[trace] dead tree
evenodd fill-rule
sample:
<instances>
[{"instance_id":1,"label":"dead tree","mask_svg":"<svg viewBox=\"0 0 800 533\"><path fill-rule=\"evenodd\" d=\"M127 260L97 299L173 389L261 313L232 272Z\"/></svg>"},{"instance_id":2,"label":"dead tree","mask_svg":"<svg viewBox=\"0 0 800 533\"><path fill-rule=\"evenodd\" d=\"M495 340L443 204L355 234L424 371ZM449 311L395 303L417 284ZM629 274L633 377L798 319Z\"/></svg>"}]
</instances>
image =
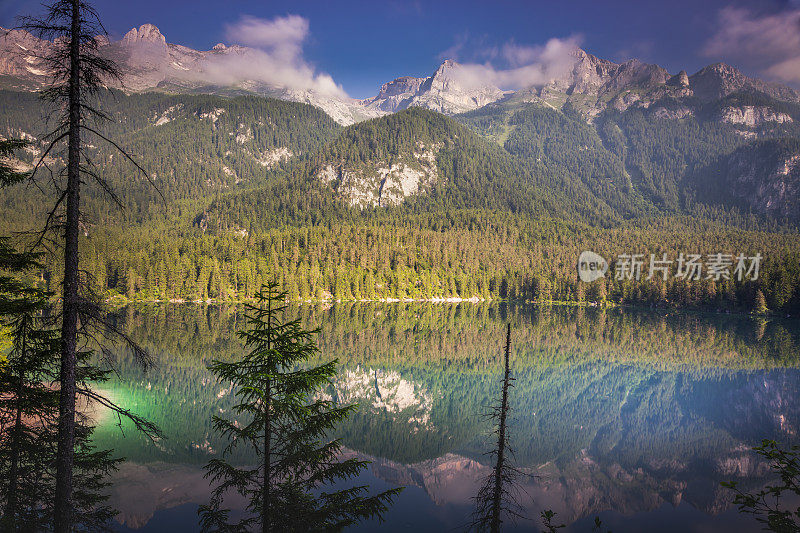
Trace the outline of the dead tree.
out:
<instances>
[{"instance_id":1,"label":"dead tree","mask_svg":"<svg viewBox=\"0 0 800 533\"><path fill-rule=\"evenodd\" d=\"M79 240L83 214L81 207L81 187L84 181L94 182L120 206L121 202L86 153L85 137L90 136L107 142L116 148L147 178L146 173L124 150L97 130L92 121L109 119L105 114L93 106L93 101L110 82L121 79L115 63L100 53L98 36L107 34L93 6L81 0L54 0L45 6L45 14L40 18L24 17L20 27L52 43L45 54L38 58L52 77L52 84L42 95L54 103L57 122L54 129L42 139L47 143L30 176L34 184L44 168L50 171L50 184L55 192L53 205L36 240L37 246L49 239L63 248L64 268L63 273L61 321L60 388L55 493L54 530L59 533L72 531L72 495L76 418L76 395L81 394L91 396L95 394L77 377L79 338L98 340L98 336L118 332L105 319L102 308L92 296L86 274L80 270ZM66 142L66 166L55 173L47 166L48 157L60 149ZM148 362L147 354L125 337L127 343L144 363ZM61 234L57 239L52 236L53 231ZM117 412L124 415L125 409L117 408Z\"/></svg>"},{"instance_id":2,"label":"dead tree","mask_svg":"<svg viewBox=\"0 0 800 533\"><path fill-rule=\"evenodd\" d=\"M509 390L513 385L510 369L511 323L507 326L504 356L504 369L499 402L490 408L488 416L493 422L493 433L497 439L494 448L486 454L494 460L492 470L475 498L475 509L468 529L481 532L486 531L493 533L501 531L503 523L508 520L514 521L523 517L522 508L517 499L517 494L521 490L516 484L522 473L513 464L513 451L510 445L507 422L509 411Z\"/></svg>"}]
</instances>

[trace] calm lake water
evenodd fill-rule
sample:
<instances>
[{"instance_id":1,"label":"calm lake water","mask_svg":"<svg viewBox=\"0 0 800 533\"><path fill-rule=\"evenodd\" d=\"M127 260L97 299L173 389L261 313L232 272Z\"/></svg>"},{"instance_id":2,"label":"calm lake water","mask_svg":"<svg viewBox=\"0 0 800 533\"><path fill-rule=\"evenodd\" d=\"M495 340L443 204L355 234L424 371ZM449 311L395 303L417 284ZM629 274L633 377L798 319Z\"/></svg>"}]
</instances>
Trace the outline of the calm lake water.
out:
<instances>
[{"instance_id":1,"label":"calm lake water","mask_svg":"<svg viewBox=\"0 0 800 533\"><path fill-rule=\"evenodd\" d=\"M397 304L298 306L289 312L321 330L317 338L324 359L337 358L343 368L329 394L345 403L360 403L360 409L338 431L349 453L375 461L359 480L378 490L396 486L407 487L382 524L366 523L356 531L440 531L460 528L468 522L473 497L488 472L484 454L491 445L483 413L499 397L500 363L505 323L512 322L512 371L516 380L510 397L513 413L510 428L517 466L532 475L524 481L522 499L531 520L508 530L536 530L541 509L553 509L568 531L591 531L595 515L616 533L631 531L759 531L758 524L737 514L719 481L737 479L744 488L758 488L768 481L766 465L747 450L764 437L797 444L800 417L800 329L796 320L763 320L742 316L482 304ZM228 413L234 403L229 384L217 382L205 368L209 360L234 358L243 352L234 332L243 326L242 310L233 306L156 305L117 311L119 326L151 350L158 366L145 374L124 352L117 356L118 377L102 387L119 403L159 424L166 436L154 444L106 413L97 413L96 442L129 459L115 476L110 504L119 509L119 531L197 531L197 505L207 501L209 490L201 467L224 446L211 429L212 415ZM232 459L244 463L253 459L243 454Z\"/></svg>"}]
</instances>

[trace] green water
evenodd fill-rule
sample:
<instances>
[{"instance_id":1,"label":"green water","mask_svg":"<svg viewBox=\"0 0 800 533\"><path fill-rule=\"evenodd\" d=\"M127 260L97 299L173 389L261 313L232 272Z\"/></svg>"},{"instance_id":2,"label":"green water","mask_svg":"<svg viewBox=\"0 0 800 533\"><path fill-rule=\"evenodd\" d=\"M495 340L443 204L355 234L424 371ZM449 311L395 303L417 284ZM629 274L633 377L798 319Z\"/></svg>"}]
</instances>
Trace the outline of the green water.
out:
<instances>
[{"instance_id":1,"label":"green water","mask_svg":"<svg viewBox=\"0 0 800 533\"><path fill-rule=\"evenodd\" d=\"M513 418L510 428L518 466L533 476L524 481L526 508L534 518L542 508L553 508L576 532L598 513L618 531L635 531L650 520L689 530L692 523L714 530L737 518L718 482L737 478L746 488L764 484L766 468L746 449L766 437L793 444L800 426L800 328L796 321L768 321L742 316L486 304L341 304L330 307L300 306L289 312L320 332L317 338L323 359L338 358L342 368L337 382L325 393L345 403L359 402L361 408L338 432L349 452L376 460L364 479L377 487L400 485L409 486L383 529L439 530L464 523L470 510L470 499L486 474L487 424L482 414L497 397L504 323L512 323ZM243 351L235 335L244 318L237 307L165 305L121 309L115 316L121 328L149 349L158 365L145 374L123 351L117 355L118 378L104 386L114 400L159 424L165 437L154 443L103 413L98 414L97 442L129 460L116 477L112 497L124 526L156 531L196 529L195 505L204 502L208 492L201 468L224 444L211 432L211 416L231 411L230 385L216 382L204 367L212 359L234 358ZM244 463L253 459L243 454L233 459Z\"/></svg>"}]
</instances>

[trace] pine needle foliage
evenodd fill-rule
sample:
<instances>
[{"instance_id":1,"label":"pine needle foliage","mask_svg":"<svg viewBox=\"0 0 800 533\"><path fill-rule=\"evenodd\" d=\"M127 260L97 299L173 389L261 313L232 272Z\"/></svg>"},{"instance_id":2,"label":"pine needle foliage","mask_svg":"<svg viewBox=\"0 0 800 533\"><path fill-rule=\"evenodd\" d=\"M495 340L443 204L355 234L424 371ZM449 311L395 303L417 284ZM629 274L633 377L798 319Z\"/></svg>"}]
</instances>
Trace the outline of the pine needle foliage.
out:
<instances>
[{"instance_id":1,"label":"pine needle foliage","mask_svg":"<svg viewBox=\"0 0 800 533\"><path fill-rule=\"evenodd\" d=\"M0 240L0 322L9 332L11 347L0 367L0 451L0 529L5 532L50 531L54 516L54 512L59 390L51 385L58 380L61 341L50 307L51 294L26 282L24 278L25 271L38 266L38 254L15 251L6 238ZM92 422L80 412L76 417L72 505L70 510L72 531L108 531L115 511L105 504L108 475L116 469L119 462L109 450L96 450L91 443ZM107 373L90 365L91 351L80 351L78 355L78 378L81 389L87 389L89 383L106 380Z\"/></svg>"},{"instance_id":2,"label":"pine needle foliage","mask_svg":"<svg viewBox=\"0 0 800 533\"><path fill-rule=\"evenodd\" d=\"M231 384L239 401L234 409L235 419L214 417L214 429L230 440L221 457L210 461L206 467L206 476L214 487L210 503L199 509L201 525L204 531L337 531L364 519L381 518L400 489L395 489L370 496L368 486L356 486L340 490L327 491L333 484L353 479L367 467L368 462L352 458L341 460L342 443L327 436L335 426L351 414L355 406L340 406L321 395L336 374L337 360L310 367L304 364L319 351L312 338L317 331L304 330L298 320L285 320L287 293L279 290L277 283L266 283L256 295L256 303L247 305L246 320L249 328L238 333L249 351L241 360L232 362L214 361L209 367L219 380ZM247 467L234 466L224 459L238 446L249 446L258 454L259 464ZM235 523L230 523L231 511L223 508L225 495L234 491L247 499L248 505L245 516Z\"/></svg>"}]
</instances>

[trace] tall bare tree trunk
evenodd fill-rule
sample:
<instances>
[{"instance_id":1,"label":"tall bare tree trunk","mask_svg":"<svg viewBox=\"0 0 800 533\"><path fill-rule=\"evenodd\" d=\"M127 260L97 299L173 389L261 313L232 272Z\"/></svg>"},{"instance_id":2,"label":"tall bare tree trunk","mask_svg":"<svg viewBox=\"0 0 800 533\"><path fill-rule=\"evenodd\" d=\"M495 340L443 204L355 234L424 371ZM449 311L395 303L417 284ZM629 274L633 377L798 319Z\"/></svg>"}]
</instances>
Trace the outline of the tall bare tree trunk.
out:
<instances>
[{"instance_id":1,"label":"tall bare tree trunk","mask_svg":"<svg viewBox=\"0 0 800 533\"><path fill-rule=\"evenodd\" d=\"M504 358L505 369L504 374L498 433L497 461L495 466L494 475L494 485L492 499L492 506L490 527L491 533L499 533L502 522L501 517L502 508L503 486L503 474L505 467L506 431L506 421L508 409L508 393L510 373L509 357L510 353L510 344L511 324L509 323L507 329L507 334Z\"/></svg>"},{"instance_id":2,"label":"tall bare tree trunk","mask_svg":"<svg viewBox=\"0 0 800 533\"><path fill-rule=\"evenodd\" d=\"M81 119L80 96L80 37L81 31L80 0L72 0L71 37L69 58L70 62L68 111L69 115L67 181L63 301L62 346L60 378L60 392L54 521L55 533L70 533L72 525L72 481L75 432L76 376L76 358L78 315L78 255L80 188L80 123Z\"/></svg>"}]
</instances>

